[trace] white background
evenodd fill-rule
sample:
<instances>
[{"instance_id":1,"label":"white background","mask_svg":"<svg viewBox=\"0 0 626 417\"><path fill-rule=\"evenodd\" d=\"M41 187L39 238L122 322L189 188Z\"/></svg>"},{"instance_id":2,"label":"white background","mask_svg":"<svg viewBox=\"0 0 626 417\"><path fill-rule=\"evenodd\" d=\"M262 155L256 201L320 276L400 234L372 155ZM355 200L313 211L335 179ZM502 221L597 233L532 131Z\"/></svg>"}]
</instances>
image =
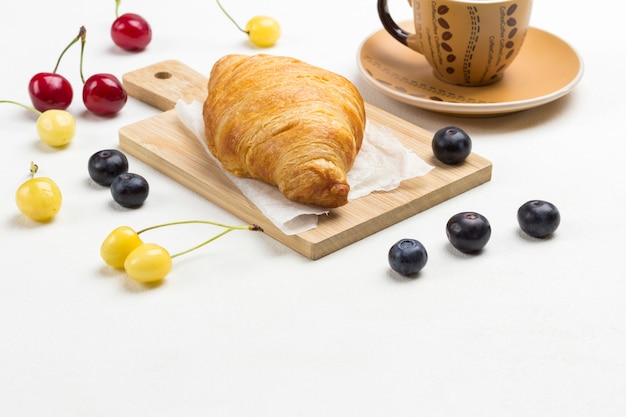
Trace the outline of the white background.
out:
<instances>
[{"instance_id":1,"label":"white background","mask_svg":"<svg viewBox=\"0 0 626 417\"><path fill-rule=\"evenodd\" d=\"M200 218L234 224L241 221L132 157L130 170L144 175L152 185L148 202L138 210L121 209L113 203L108 190L93 184L87 174L87 158L98 150L118 146L118 129L159 112L131 98L118 116L107 118L86 114L81 99L77 45L64 56L59 71L75 85L75 99L70 109L77 118L77 136L67 149L55 150L38 141L33 114L5 103L0 109L3 155L0 167L0 250L4 272L0 279L0 416L188 416L329 416L426 416L430 417L483 416L626 416L626 315L624 264L625 145L622 26L625 5L615 0L583 5L563 0L536 1L531 24L567 40L585 59L585 76L573 92L557 102L517 114L483 119L459 118L431 113L392 100L367 85L356 69L356 52L363 39L381 28L374 1L353 0L308 2L224 0L224 5L243 26L252 15L267 14L281 22L284 35L272 50L256 50L211 1L156 2L146 0L124 1L119 11L140 13L153 25L154 39L146 52L125 54L113 45L108 33L114 14L114 1L4 1L0 15L0 98L28 102L27 83L36 72L51 71L60 52L84 24L88 31L84 67L86 76L96 72L122 74L165 59L177 59L205 74L222 54L266 52L293 56L345 75L357 85L367 101L431 131L453 123L471 134L476 152L494 162L492 181L317 261L311 261L262 234L235 232L200 250L174 261L174 268L163 285L148 290L105 266L99 255L99 244L112 229L123 224L139 228L169 221ZM40 166L40 175L55 179L65 198L60 214L51 224L39 225L21 216L14 203L14 191L27 177L31 159ZM487 215L494 230L487 248L479 256L459 256L447 243L444 224L451 215L468 209ZM519 205L532 198L548 199L559 207L563 222L553 239L531 241L519 233L515 215ZM417 279L399 279L387 265L387 250L403 237L417 238L428 248L429 262ZM174 252L202 241L213 229L193 225L152 237ZM399 21L412 15L404 0L392 0L390 6Z\"/></svg>"}]
</instances>

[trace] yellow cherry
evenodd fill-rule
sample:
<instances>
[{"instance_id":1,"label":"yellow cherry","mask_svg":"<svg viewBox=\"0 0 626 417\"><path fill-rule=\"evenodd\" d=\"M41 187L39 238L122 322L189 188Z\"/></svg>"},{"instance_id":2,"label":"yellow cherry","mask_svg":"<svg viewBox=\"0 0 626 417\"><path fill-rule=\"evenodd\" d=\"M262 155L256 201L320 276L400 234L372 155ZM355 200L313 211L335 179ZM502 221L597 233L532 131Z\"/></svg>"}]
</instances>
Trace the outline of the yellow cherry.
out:
<instances>
[{"instance_id":1,"label":"yellow cherry","mask_svg":"<svg viewBox=\"0 0 626 417\"><path fill-rule=\"evenodd\" d=\"M100 252L102 259L110 266L121 269L124 267L124 263L127 257L134 249L143 244L143 243L137 232L127 226L120 226L113 230L105 239L101 245Z\"/></svg>"},{"instance_id":2,"label":"yellow cherry","mask_svg":"<svg viewBox=\"0 0 626 417\"><path fill-rule=\"evenodd\" d=\"M231 17L221 4L219 0L215 0L222 11L235 25L240 31L248 35L250 42L255 45L264 48L273 46L279 40L281 33L281 28L277 21L273 18L266 16L256 16L249 20L245 28L240 27L238 23Z\"/></svg>"},{"instance_id":3,"label":"yellow cherry","mask_svg":"<svg viewBox=\"0 0 626 417\"><path fill-rule=\"evenodd\" d=\"M168 251L159 245L152 243L147 243L139 246L132 251L127 257L124 263L124 268L131 279L144 283L155 283L163 280L172 268L172 259Z\"/></svg>"},{"instance_id":4,"label":"yellow cherry","mask_svg":"<svg viewBox=\"0 0 626 417\"><path fill-rule=\"evenodd\" d=\"M245 30L248 34L250 40L254 45L265 48L274 46L280 37L281 33L281 29L277 21L271 17L263 16L256 16L248 21Z\"/></svg>"},{"instance_id":5,"label":"yellow cherry","mask_svg":"<svg viewBox=\"0 0 626 417\"><path fill-rule=\"evenodd\" d=\"M37 121L37 131L41 140L51 146L58 147L68 144L75 137L76 124L75 119L72 114L64 110L51 109L41 113Z\"/></svg>"},{"instance_id":6,"label":"yellow cherry","mask_svg":"<svg viewBox=\"0 0 626 417\"><path fill-rule=\"evenodd\" d=\"M15 199L17 207L23 214L32 219L41 222L47 222L53 219L60 210L62 202L62 195L60 190L56 183L49 178L43 177L35 177L34 175L37 170L37 165L31 163L31 178L20 185L16 192Z\"/></svg>"}]
</instances>

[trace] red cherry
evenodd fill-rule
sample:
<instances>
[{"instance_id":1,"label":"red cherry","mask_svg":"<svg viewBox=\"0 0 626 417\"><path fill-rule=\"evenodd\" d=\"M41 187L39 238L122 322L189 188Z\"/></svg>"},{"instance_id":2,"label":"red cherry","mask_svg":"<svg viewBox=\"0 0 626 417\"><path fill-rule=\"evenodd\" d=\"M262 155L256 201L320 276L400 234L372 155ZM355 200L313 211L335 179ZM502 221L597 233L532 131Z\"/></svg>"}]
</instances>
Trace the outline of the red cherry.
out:
<instances>
[{"instance_id":1,"label":"red cherry","mask_svg":"<svg viewBox=\"0 0 626 417\"><path fill-rule=\"evenodd\" d=\"M152 37L151 27L145 19L137 14L127 13L116 18L111 27L111 35L113 42L121 48L130 51L140 51L146 48L151 41Z\"/></svg>"},{"instance_id":2,"label":"red cherry","mask_svg":"<svg viewBox=\"0 0 626 417\"><path fill-rule=\"evenodd\" d=\"M125 106L127 99L127 94L118 78L111 74L102 73L93 75L86 80L83 87L83 101L87 109L95 114L104 115L110 115L118 112Z\"/></svg>"},{"instance_id":3,"label":"red cherry","mask_svg":"<svg viewBox=\"0 0 626 417\"><path fill-rule=\"evenodd\" d=\"M55 73L42 72L34 75L29 82L28 89L29 95L34 108L42 112L52 109L63 110L67 109L71 103L73 98L73 90L69 81L64 77Z\"/></svg>"},{"instance_id":4,"label":"red cherry","mask_svg":"<svg viewBox=\"0 0 626 417\"><path fill-rule=\"evenodd\" d=\"M31 78L28 87L28 91L34 108L42 112L53 109L58 110L64 110L70 105L73 98L73 91L70 83L66 78L56 73L62 58L67 51L73 45L85 36L85 28L81 27L77 36L72 39L59 56L54 69L52 72L44 72L36 74Z\"/></svg>"}]
</instances>

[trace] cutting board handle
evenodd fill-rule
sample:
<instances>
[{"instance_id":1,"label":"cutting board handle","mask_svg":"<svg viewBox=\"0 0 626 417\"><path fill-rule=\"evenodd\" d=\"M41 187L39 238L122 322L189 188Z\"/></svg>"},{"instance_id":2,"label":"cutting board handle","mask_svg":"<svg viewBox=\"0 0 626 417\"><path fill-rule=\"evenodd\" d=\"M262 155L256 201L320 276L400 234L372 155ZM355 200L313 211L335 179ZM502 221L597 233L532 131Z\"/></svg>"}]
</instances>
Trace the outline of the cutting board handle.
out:
<instances>
[{"instance_id":1,"label":"cutting board handle","mask_svg":"<svg viewBox=\"0 0 626 417\"><path fill-rule=\"evenodd\" d=\"M124 74L122 78L123 85L128 95L163 111L172 110L179 99L189 102L197 100L202 102L206 99L208 78L177 60L167 60Z\"/></svg>"}]
</instances>

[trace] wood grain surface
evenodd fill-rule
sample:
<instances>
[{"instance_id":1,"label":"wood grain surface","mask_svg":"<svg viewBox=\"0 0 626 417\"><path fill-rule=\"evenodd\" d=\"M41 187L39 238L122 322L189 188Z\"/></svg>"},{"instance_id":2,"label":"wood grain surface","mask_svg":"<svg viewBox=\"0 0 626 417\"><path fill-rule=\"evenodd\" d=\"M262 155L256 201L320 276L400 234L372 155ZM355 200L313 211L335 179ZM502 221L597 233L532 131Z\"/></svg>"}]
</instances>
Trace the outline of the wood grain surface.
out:
<instances>
[{"instance_id":1,"label":"wood grain surface","mask_svg":"<svg viewBox=\"0 0 626 417\"><path fill-rule=\"evenodd\" d=\"M460 166L447 166L436 161L432 154L431 143L433 133L367 103L366 110L368 120L391 128L402 143L435 168L427 175L405 181L395 190L388 192L376 192L351 202L320 217L316 229L294 235L286 235L270 222L230 181L216 164L212 162L196 138L179 120L173 109L179 99L189 102L194 100L205 101L207 77L176 60L167 60L124 74L123 83L128 95L164 111L162 113L121 128L118 135L121 149L146 163L248 223L258 224L272 237L310 259L318 259L490 180L492 171L492 162L474 153Z\"/></svg>"}]
</instances>

